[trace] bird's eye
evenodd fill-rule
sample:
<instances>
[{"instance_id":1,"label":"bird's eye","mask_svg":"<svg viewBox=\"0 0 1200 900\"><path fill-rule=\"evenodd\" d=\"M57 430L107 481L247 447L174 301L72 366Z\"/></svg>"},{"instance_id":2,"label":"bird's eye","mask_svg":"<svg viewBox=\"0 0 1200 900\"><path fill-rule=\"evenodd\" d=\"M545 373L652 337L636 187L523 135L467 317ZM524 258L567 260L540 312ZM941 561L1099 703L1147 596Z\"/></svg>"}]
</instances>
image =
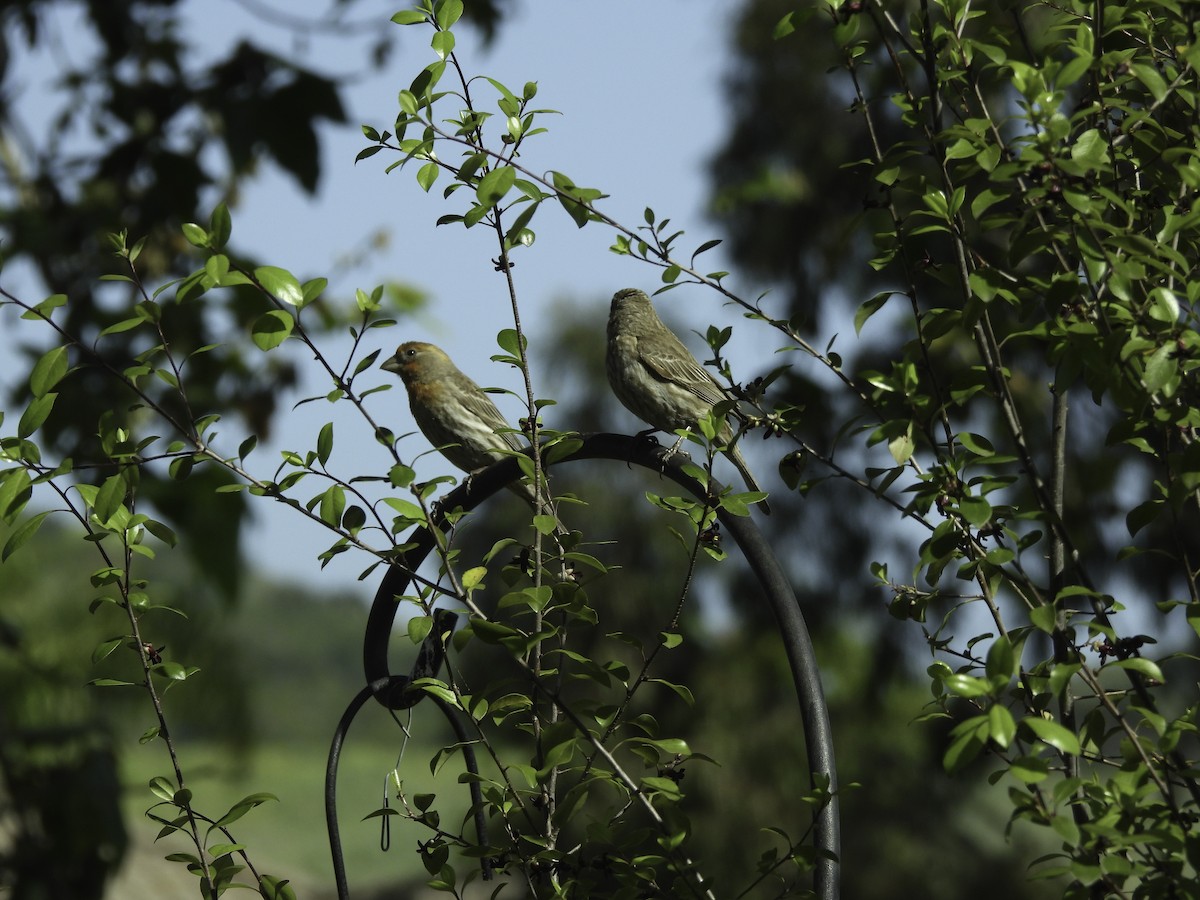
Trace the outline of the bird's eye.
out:
<instances>
[{"instance_id":1,"label":"bird's eye","mask_svg":"<svg viewBox=\"0 0 1200 900\"><path fill-rule=\"evenodd\" d=\"M405 352L406 357L415 357L416 353L417 352L415 348L408 348Z\"/></svg>"}]
</instances>

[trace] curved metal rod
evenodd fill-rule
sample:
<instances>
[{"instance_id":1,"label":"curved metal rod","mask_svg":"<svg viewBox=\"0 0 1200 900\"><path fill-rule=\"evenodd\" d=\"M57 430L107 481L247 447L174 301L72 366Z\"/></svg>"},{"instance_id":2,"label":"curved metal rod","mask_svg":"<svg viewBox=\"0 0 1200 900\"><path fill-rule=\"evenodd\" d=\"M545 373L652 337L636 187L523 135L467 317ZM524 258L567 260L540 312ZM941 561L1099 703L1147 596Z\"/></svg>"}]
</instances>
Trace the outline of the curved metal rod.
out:
<instances>
[{"instance_id":1,"label":"curved metal rod","mask_svg":"<svg viewBox=\"0 0 1200 900\"><path fill-rule=\"evenodd\" d=\"M337 773L341 752L345 737L354 718L366 701L377 692L387 687L385 683L372 682L360 690L345 710L334 734L327 761L324 793L326 822L329 839L337 893L340 900L348 899L348 891L342 847L337 819L336 796ZM380 680L386 682L391 678Z\"/></svg>"},{"instance_id":2,"label":"curved metal rod","mask_svg":"<svg viewBox=\"0 0 1200 900\"><path fill-rule=\"evenodd\" d=\"M407 689L410 679L405 676L396 676L371 682L361 689L345 710L333 737L327 761L324 793L326 822L329 839L338 900L348 900L349 893L339 827L337 819L336 786L341 753L350 725L367 700L373 696L402 696ZM475 775L479 774L477 759L461 714L442 699L434 696L433 700L450 723L461 746L467 770ZM486 818L483 813L482 794L477 777L469 784L478 842L484 847L488 842ZM492 861L485 856L481 861L482 878L487 882L492 877ZM418 700L424 693L414 693Z\"/></svg>"},{"instance_id":3,"label":"curved metal rod","mask_svg":"<svg viewBox=\"0 0 1200 900\"><path fill-rule=\"evenodd\" d=\"M738 545L762 587L776 617L798 695L810 770L815 787L818 775L827 780L828 800L817 812L813 841L821 854L814 869L814 889L819 900L836 900L840 895L840 817L832 733L813 646L794 591L761 532L749 516L733 516L718 507L716 517ZM364 669L368 685L388 686L388 646L398 605L396 598L406 593L413 574L435 545L431 527L445 531L450 527L443 512L461 508L468 512L522 475L516 457L503 460L470 477L444 497L432 514L430 526L418 526L410 535L395 564L390 565L375 596L368 620L363 649ZM586 459L607 459L655 470L702 500L707 494L704 485L683 470L691 460L683 453L671 454L653 439L605 433L581 435L582 445L562 458L544 459L548 467ZM372 691L377 700L390 708L399 699L394 690L377 688ZM718 493L722 486L714 479L711 490Z\"/></svg>"}]
</instances>

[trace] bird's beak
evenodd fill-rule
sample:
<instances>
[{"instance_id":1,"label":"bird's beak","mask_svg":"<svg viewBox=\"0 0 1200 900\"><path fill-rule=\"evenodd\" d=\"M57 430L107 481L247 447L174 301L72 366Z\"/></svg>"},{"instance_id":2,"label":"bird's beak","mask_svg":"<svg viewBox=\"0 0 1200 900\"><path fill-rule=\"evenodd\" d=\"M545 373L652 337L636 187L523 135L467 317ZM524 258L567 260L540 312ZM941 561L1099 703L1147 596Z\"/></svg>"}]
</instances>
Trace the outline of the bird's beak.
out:
<instances>
[{"instance_id":1,"label":"bird's beak","mask_svg":"<svg viewBox=\"0 0 1200 900\"><path fill-rule=\"evenodd\" d=\"M401 363L398 356L394 356L384 361L381 365L380 368L386 371L397 374L401 373Z\"/></svg>"}]
</instances>

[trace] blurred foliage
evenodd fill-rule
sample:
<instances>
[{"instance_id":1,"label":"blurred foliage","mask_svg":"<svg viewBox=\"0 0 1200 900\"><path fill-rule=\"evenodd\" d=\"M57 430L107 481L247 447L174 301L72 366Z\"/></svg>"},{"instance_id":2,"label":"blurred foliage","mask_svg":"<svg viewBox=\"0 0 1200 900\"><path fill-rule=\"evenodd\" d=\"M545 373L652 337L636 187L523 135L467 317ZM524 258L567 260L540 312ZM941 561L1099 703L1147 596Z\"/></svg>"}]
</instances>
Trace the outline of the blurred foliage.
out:
<instances>
[{"instance_id":1,"label":"blurred foliage","mask_svg":"<svg viewBox=\"0 0 1200 900\"><path fill-rule=\"evenodd\" d=\"M760 0L745 5L731 90L738 101L728 144L715 163L714 209L729 226L737 266L788 287L789 307L770 314L677 260L666 220L629 228L601 214L602 191L523 167L527 140L543 132L533 81L518 94L494 80L467 99L467 77L451 56L462 2L441 0L392 18L431 31L432 60L400 94L396 134L367 125L362 160L386 151L427 191L444 175L452 211L439 221L492 232L500 272L535 243L529 224L544 201L581 226L599 223L616 231L615 251L651 261L666 285L707 284L802 353L772 374L762 419L787 447L771 530L819 644L844 783L844 885L851 896L1170 896L1195 867L1195 713L1190 651L1199 619L1196 511L1200 470L1196 384L1200 165L1196 161L1195 16L1171 5L979 7L951 0L911 8L859 1L806 9ZM811 796L788 672L752 578L724 555L702 508L670 535L652 473L619 478L609 462L555 473L554 486L589 500L560 510L568 524L587 523L583 545L557 544L578 568L555 574L511 504L485 520L520 540L498 544L478 514L442 552L441 588L468 612L446 678L424 688L465 713L488 756L484 805L498 830L487 853L538 894L572 882L581 893L699 891L709 871L764 873L748 894L803 892ZM48 411L60 380L64 397L48 420L26 413L4 450L21 465L0 472L1 515L16 517L38 481L54 481L29 436L105 461L98 489L79 491L78 518L125 557L92 574L140 637L136 657L104 661L186 694L198 663L206 684L174 721L176 734L227 727L236 747L259 727L286 728L301 703L258 710L240 690L247 652L277 675L346 664L345 652L292 650L308 634L283 598L246 634L160 627L128 565L147 532L167 544L166 525L133 512L142 491L190 538L237 514L207 506L214 483L237 480L338 532L324 559L426 520L436 484L420 484L386 428L374 431L395 457L382 500L370 496L365 477L331 472L332 425L311 449L289 453L272 481L253 479L210 447L186 400L240 412L256 434L266 433L273 397L247 404L237 348L206 354L186 390L171 381L213 326L203 315L142 298L140 322L106 315L102 297L57 321L78 345L90 346L106 324L133 322L104 336L115 379L90 379L50 351L35 364L30 409ZM107 117L133 130L140 120L118 101L132 58L154 73L146 93L177 81L203 85L237 70L221 97L195 95L210 120L274 122L261 104L292 112L281 133L197 136L187 158L217 146L232 175L193 174L183 222L209 187L232 190L258 159L272 159L309 191L316 184L315 121L341 118L336 84L244 47L200 77L183 74L165 3L115 37L103 28L113 8L91 14L115 64ZM296 337L332 372L300 318L322 285L238 257L224 206L182 232L207 259L179 294L215 289L262 350ZM600 322L574 316L546 340L559 401L548 429L628 428L601 386ZM160 477L141 478L140 437L101 415L97 455L77 386L91 391L85 410L128 409L131 400L183 427L171 468L206 504L175 509ZM396 785L404 816L430 830L417 852L440 887L456 885L451 850L475 864L471 835L445 827L433 798ZM130 226L150 240L123 253L145 284L167 279L184 260L170 214ZM118 197L159 174L128 163L115 142L80 183L79 196ZM68 202L53 195L13 208L14 247L34 247L40 210ZM839 322L867 336L850 359L804 339ZM352 381L376 362L354 350L334 393L370 418ZM412 593L414 641L429 627L435 595L428 583ZM152 325L167 350L142 372L126 367ZM778 878L767 824L787 829L788 876ZM187 604L219 621L222 599L182 585ZM165 779L158 794L185 822L192 797ZM504 331L501 362L528 364L520 330ZM90 297L84 264L46 282ZM357 296L362 329L379 326L380 296ZM201 867L208 879L233 878L231 849ZM149 103L145 121L165 129L175 106ZM74 766L84 772L109 746L66 715L100 752ZM171 390L154 392L137 381L154 368ZM116 201L72 239L84 247ZM930 660L924 676L910 636L917 629ZM9 645L31 656L15 613ZM42 684L20 685L35 707ZM212 850L190 821L198 854ZM1029 859L1045 880L1027 881Z\"/></svg>"},{"instance_id":2,"label":"blurred foliage","mask_svg":"<svg viewBox=\"0 0 1200 900\"><path fill-rule=\"evenodd\" d=\"M947 260L953 257L952 242L943 231L906 224L903 237L912 263L908 271L881 263L891 241L890 176L864 177L861 163L873 157L873 141L890 152L887 170L907 164L927 183L939 179L933 163L900 153L922 120L906 109L901 77L920 79L916 71L900 71L871 23L888 14L904 25L911 9L866 3L798 7L789 0L752 0L741 7L733 33L734 62L727 81L733 122L711 166L714 183L709 203L738 268L777 286L788 298L785 314L807 334L838 334L834 345L859 371L886 370L912 336L885 310L852 347L844 340L859 306L890 291L915 294L914 279L920 280L919 308L928 312L962 302ZM1066 443L1065 513L1078 551L1097 574L1117 576L1115 561L1126 537L1121 485L1144 475L1146 461L1132 447L1104 443L1118 413L1095 392L1089 403L1082 392L1070 415L1080 438ZM829 567L816 582L829 583L836 572L863 571L870 558L888 558L891 554L867 549L894 538L880 530L871 505L830 484L797 504L796 531L830 543L810 564ZM998 333L1016 333L1004 346L1012 373L1008 385L1032 446L1049 444L1052 396L1039 372L1046 358L1038 344L1018 339L1032 314L999 302L988 307ZM799 433L814 446L834 451L844 423L859 413L857 400L822 380L816 367L793 366L780 381L782 401L800 406ZM1032 56L1062 57L1062 30L1050 29L1052 5L1022 4L1019 15L1004 5L972 6L972 14ZM924 366L943 373L948 386L969 378L976 357L967 335L950 330L924 348ZM996 109L1011 103L1012 79L1002 67L976 64L971 70L972 90ZM830 37L830 26L840 21L855 29L862 63L854 72L866 102L859 102L845 73L845 54ZM1182 587L1174 572L1142 556L1128 563L1147 590L1168 596ZM1000 258L1009 252L1009 231L995 227L971 232L980 252ZM1183 541L1200 550L1200 531L1157 522L1155 540ZM1076 302L1068 283L1059 279L1044 299L1046 313ZM1032 273L1047 273L1046 260L1032 257L1020 261ZM795 31L777 40L773 28L787 15ZM817 526L836 510L840 528L834 533ZM1082 102L1082 82L1066 94L1068 102ZM1175 201L1164 194L1153 202L1168 205ZM986 427L1004 428L998 415ZM962 107L945 115L963 117Z\"/></svg>"},{"instance_id":3,"label":"blurred foliage","mask_svg":"<svg viewBox=\"0 0 1200 900\"><path fill-rule=\"evenodd\" d=\"M792 533L826 552L803 557L805 603L824 642L831 640L820 586L862 569L862 553L899 564L875 567L894 616L920 628L937 663L927 673L952 729L909 782L917 809L936 796L958 812L980 801L966 762L982 755L1009 775L1012 821L1055 830L1043 871L1074 878L1068 896L1169 895L1190 863L1196 790L1190 771L1196 703L1190 663L1169 651L1193 647L1197 596L1195 313L1197 51L1194 9L1170 4L797 3L752 0L739 13L730 88L735 120L713 165L712 211L727 227L735 265L783 288L789 303L775 314L807 334L861 333L855 345L833 344L825 366L792 367L774 404L802 407L787 423L815 451L800 481L805 522ZM984 626L960 617L969 602L995 588L1000 606L985 623L1014 640L1023 677L1059 672L1050 689L1025 681L1029 697L993 688L983 700L945 700L950 672L1003 679L1006 636L984 662L971 651ZM914 558L879 517L879 505L837 476L821 483L817 455L863 473L880 495L909 460L928 468L903 489L906 515L932 510L934 535ZM1038 721L1007 727L1023 714L1049 718L1079 732L1087 762L1075 761L1073 733L1051 763L1086 783L1069 808L1037 800L1050 792L1039 759L1020 756ZM872 667L887 666L888 680L867 679L867 691L904 677L913 656L898 628L867 629ZM1110 666L1113 658L1150 676L1132 676L1133 708L1093 709L1094 673L1109 663L1108 684L1124 681ZM944 539L960 515L994 550L978 550L985 579ZM1142 748L1103 739L1101 722L1134 729L1145 714L1159 725L1144 737L1147 766L1125 756ZM843 437L849 421L863 421L871 442L892 452L877 469L861 463ZM1158 786L1120 816L1101 793L1125 778ZM886 769L869 767L846 774L866 786L846 811L889 795ZM867 590L834 605L840 618L879 614L878 595ZM1157 662L1172 664L1164 687L1156 664L1135 659L1155 639L1167 646ZM1178 855L1137 844L1136 834L1159 828ZM1019 575L990 567L1035 546ZM921 834L929 842L951 841L957 833L940 827ZM843 370L862 397L827 379ZM1059 801L1078 785L1069 777L1057 785ZM1086 683L1063 689L1078 665ZM959 850L930 848L941 863ZM1095 597L1076 607L1063 593ZM775 525L791 532L790 509ZM854 733L842 724L839 750Z\"/></svg>"},{"instance_id":4,"label":"blurred foliage","mask_svg":"<svg viewBox=\"0 0 1200 900\"><path fill-rule=\"evenodd\" d=\"M218 199L234 206L244 186L270 164L289 175L300 191L315 192L321 176L320 129L345 123L343 92L353 78L384 66L395 39L358 0L331 0L315 15L285 4L238 2L255 24L252 37L215 43L191 32L187 17L210 14L211 3L182 0L14 0L0 4L0 249L5 264L33 275L47 293L70 297L58 324L92 350L79 353L40 432L47 454L76 460L78 477L99 483L114 472L95 426L95 411L106 410L116 428L144 417L129 387L103 373L154 346L144 335L113 327L140 298L136 285L99 280L122 269L108 235L121 230L141 239L139 265L147 281L165 288L192 270L180 225L205 221ZM72 829L87 825L55 814L99 765L112 777L111 717L120 709L120 690L80 692L80 665L109 634L63 624L58 603L10 605L57 590L58 579L86 583L89 566L81 565L39 571L34 587L21 587L22 569L9 562L0 599L11 612L10 651L4 670L5 777L22 787L15 854L5 857L5 871L21 871L22 890L71 866L47 867L38 840L50 840L59 853L82 842L79 859L104 853L87 883L46 884L47 896L95 896L124 839L111 807L85 819L112 836L112 845ZM266 357L225 339L233 330L245 331L265 310L256 292L241 290L197 302L164 303L158 337L188 356L189 391L196 410L238 417L256 434L269 435L279 395L297 379L292 363L278 355ZM218 468L207 468L182 481L150 466L141 475L142 496L181 533L197 568L163 591L182 591L201 624L227 610L242 582L239 543L248 509L241 495L214 492L231 479ZM238 654L227 653L230 636L208 627L166 622L155 645L200 664L206 675L179 715L181 732L222 736L241 753L254 735ZM80 752L54 770L27 761L22 736L62 720L62 733L45 739L81 744ZM341 42L336 76L277 51L291 37L294 51L314 32ZM506 0L479 0L468 14L491 38ZM154 398L186 422L191 413L166 384L159 383ZM99 784L86 795L111 806L114 787ZM31 397L23 380L5 407L23 406ZM253 260L234 243L229 252L249 265ZM31 364L45 347L22 347ZM345 72L344 60L355 60L360 72ZM269 718L280 708L267 702L262 713ZM67 619L78 620L83 603Z\"/></svg>"},{"instance_id":5,"label":"blurred foliage","mask_svg":"<svg viewBox=\"0 0 1200 900\"><path fill-rule=\"evenodd\" d=\"M219 199L235 206L243 185L269 164L283 170L306 194L315 191L323 169L318 139L322 126L346 124L342 91L359 73L328 74L277 52L281 34L299 39L316 31L345 45L338 61L355 60L364 74L380 67L390 58L397 29L382 29L362 0L329 0L317 13L254 0L239 3L257 24L253 37L221 46L199 40L186 25L186 16L205 15L198 0L11 0L0 5L0 246L6 264L27 264L48 293L71 298L60 325L88 346L139 299L135 289L97 279L121 269L106 235L122 229L144 242L138 263L146 283L163 284L189 273L188 246L178 230L184 222L204 222ZM224 339L233 328L244 331L264 310L250 291L168 306L162 322L164 338L181 348L214 347L189 359L190 386L199 408L239 416L253 433L268 436L280 391L295 382L293 363L278 356L263 357ZM149 470L144 481L159 508L187 538L187 548L227 593L236 588L239 566L227 564L236 556L245 506L236 494L221 498L220 529L198 514L197 496L211 497L211 484L172 482ZM113 380L84 370L65 385L42 434L52 447L80 461L100 456L95 432L86 425L93 410L106 408L126 417L133 398ZM148 348L141 336L119 331L108 336L98 358L79 362L118 364ZM466 13L490 38L498 25L507 0L477 0ZM32 69L35 54L54 60L55 76L41 81L44 70ZM235 243L228 252L248 264L253 261ZM163 385L157 396L169 405L170 389Z\"/></svg>"},{"instance_id":6,"label":"blurred foliage","mask_svg":"<svg viewBox=\"0 0 1200 900\"><path fill-rule=\"evenodd\" d=\"M98 897L127 847L122 808L146 808L145 779L170 769L162 744L155 742L135 755L150 770L133 783L121 783L117 761L151 722L143 695L136 688L91 686L98 677L137 681L132 655L121 651L93 664L93 650L123 629L122 617L109 604L88 615L91 596L86 590L91 548L76 535L48 525L17 555L0 564L0 695L0 819L7 823L0 845L0 885L14 897L67 898ZM203 673L163 694L175 738L210 748L221 777L244 782L256 748L263 744L302 748L315 765L323 757L334 723L361 683L360 647L367 612L358 597L317 595L301 588L250 577L242 603L234 611L181 553L168 554L148 568L157 601L186 614L186 619L163 610L145 618L143 635L165 659L186 659ZM387 715L364 716L355 729L355 742L377 748L399 745L399 730ZM379 778L393 760L386 750L377 759ZM65 560L66 565L46 566L48 559ZM319 819L310 828L323 833ZM318 793L310 806L319 809Z\"/></svg>"},{"instance_id":7,"label":"blurred foliage","mask_svg":"<svg viewBox=\"0 0 1200 900\"><path fill-rule=\"evenodd\" d=\"M845 525L858 517L878 535L877 511L858 509L843 495L837 505L817 491L798 504L794 495L775 491L780 511L760 521L782 563L789 569L816 647L829 706L840 778L850 786L842 795L843 893L853 897L1049 897L1058 894L1052 885L1029 881L1019 860L1051 849L1020 829L1010 844L982 823L1007 816L1004 805L964 780L944 780L940 747L946 731L915 723L930 697L918 674L920 663L898 629L877 624L883 602L864 572L863 555L880 546L848 547L855 533ZM808 811L796 801L810 786L804 743L791 675L769 606L734 546L728 564L705 566L683 616L684 643L658 664L659 675L691 687L697 704L690 708L664 692L644 698L665 730L686 735L693 750L713 757L719 765L690 762L683 783L699 856L723 860L728 873L750 872L770 842L763 826L783 827L795 839L807 824ZM669 613L681 547L666 531L672 520L639 499L641 491L663 489L651 472L619 470L567 466L554 472L554 490L587 497L588 535L599 541L620 536L617 547L590 550L622 567L594 600L604 630L649 636ZM599 302L554 317L558 325L538 346L550 349L541 365L546 382L561 386L546 417L551 428L571 423L582 430L633 431L631 418L604 387L603 345L589 338L604 328ZM575 649L597 659L621 658L610 646L582 644ZM468 675L497 665L465 658ZM760 466L758 441L749 441L748 460ZM623 478L620 492L599 488L611 477ZM731 467L716 476L737 478ZM500 530L515 526L501 517ZM571 506L562 515L572 524Z\"/></svg>"}]
</instances>

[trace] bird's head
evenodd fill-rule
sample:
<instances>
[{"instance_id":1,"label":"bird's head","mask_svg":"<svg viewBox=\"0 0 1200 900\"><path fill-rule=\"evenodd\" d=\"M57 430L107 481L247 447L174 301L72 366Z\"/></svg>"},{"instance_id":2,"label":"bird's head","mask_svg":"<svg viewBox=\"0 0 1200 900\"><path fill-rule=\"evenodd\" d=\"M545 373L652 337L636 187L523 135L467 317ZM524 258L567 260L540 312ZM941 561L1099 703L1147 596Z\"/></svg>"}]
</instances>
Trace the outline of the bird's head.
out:
<instances>
[{"instance_id":1,"label":"bird's head","mask_svg":"<svg viewBox=\"0 0 1200 900\"><path fill-rule=\"evenodd\" d=\"M613 311L642 305L649 306L650 300L647 294L642 290L634 288L624 288L616 292L612 298L611 307Z\"/></svg>"},{"instance_id":2,"label":"bird's head","mask_svg":"<svg viewBox=\"0 0 1200 900\"><path fill-rule=\"evenodd\" d=\"M607 328L609 339L613 340L619 336L629 337L648 325L657 322L658 318L648 295L642 289L626 288L617 291L612 298Z\"/></svg>"},{"instance_id":3,"label":"bird's head","mask_svg":"<svg viewBox=\"0 0 1200 900\"><path fill-rule=\"evenodd\" d=\"M453 364L446 353L436 346L428 343L415 341L401 344L394 355L380 365L383 370L397 374L407 384L439 377L454 368Z\"/></svg>"}]
</instances>

